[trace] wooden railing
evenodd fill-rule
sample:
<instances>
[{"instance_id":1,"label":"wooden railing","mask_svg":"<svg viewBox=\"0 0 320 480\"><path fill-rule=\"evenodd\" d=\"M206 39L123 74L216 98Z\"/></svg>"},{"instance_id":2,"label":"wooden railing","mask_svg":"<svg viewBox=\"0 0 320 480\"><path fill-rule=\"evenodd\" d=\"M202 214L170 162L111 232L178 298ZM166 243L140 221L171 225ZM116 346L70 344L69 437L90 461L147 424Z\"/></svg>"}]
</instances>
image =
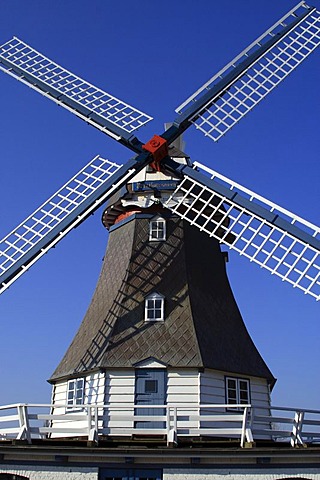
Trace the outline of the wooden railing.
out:
<instances>
[{"instance_id":1,"label":"wooden railing","mask_svg":"<svg viewBox=\"0 0 320 480\"><path fill-rule=\"evenodd\" d=\"M142 435L153 437L159 435L166 437L168 445L175 445L182 437L194 437L228 439L238 439L241 447L252 444L257 440L289 441L292 447L301 444L320 443L320 410L307 410L278 407L272 407L268 410L263 410L247 405L163 405L159 406L151 405L114 406L104 405L79 405L75 411L66 405L28 404L16 404L0 407L0 441L13 440L25 440L30 443L35 439L66 438L85 438L92 442L98 442L99 437L117 437Z\"/></svg>"}]
</instances>

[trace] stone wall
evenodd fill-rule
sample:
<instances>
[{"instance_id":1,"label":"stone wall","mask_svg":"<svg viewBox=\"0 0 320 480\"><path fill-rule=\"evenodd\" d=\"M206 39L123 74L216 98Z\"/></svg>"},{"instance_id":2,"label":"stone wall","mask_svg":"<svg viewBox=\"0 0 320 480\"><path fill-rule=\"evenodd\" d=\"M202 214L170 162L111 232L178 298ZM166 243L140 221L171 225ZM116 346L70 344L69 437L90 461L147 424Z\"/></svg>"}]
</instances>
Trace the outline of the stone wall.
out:
<instances>
[{"instance_id":1,"label":"stone wall","mask_svg":"<svg viewBox=\"0 0 320 480\"><path fill-rule=\"evenodd\" d=\"M163 468L163 480L268 480L320 480L320 472L319 468L299 468L295 467L275 468L270 466L262 468L234 468L230 467L220 468ZM0 480L3 473L15 475L20 479L20 477L30 480L99 480L99 467L53 466L32 466L0 465ZM140 475L142 470L138 468ZM103 469L105 473L107 469Z\"/></svg>"},{"instance_id":2,"label":"stone wall","mask_svg":"<svg viewBox=\"0 0 320 480\"><path fill-rule=\"evenodd\" d=\"M5 473L24 477L29 480L65 480L63 479L72 480L98 480L98 468L94 467L84 467L56 466L52 467L46 466L22 466L0 465L0 474Z\"/></svg>"},{"instance_id":3,"label":"stone wall","mask_svg":"<svg viewBox=\"0 0 320 480\"><path fill-rule=\"evenodd\" d=\"M224 479L229 480L307 480L320 480L320 472L319 468L276 468L268 467L263 469L259 468L242 469L240 468L234 469L234 468L200 469L192 468L175 470L177 469L164 469L163 474L163 480L220 480Z\"/></svg>"}]
</instances>

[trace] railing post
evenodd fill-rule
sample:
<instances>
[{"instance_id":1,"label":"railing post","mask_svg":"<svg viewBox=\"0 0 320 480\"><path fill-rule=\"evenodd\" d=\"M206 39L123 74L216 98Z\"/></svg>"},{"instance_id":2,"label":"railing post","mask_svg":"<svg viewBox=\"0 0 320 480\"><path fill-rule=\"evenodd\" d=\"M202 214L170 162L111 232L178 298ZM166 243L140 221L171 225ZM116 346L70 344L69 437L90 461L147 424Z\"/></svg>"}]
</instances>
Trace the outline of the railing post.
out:
<instances>
[{"instance_id":1,"label":"railing post","mask_svg":"<svg viewBox=\"0 0 320 480\"><path fill-rule=\"evenodd\" d=\"M292 429L291 438L290 442L292 447L294 447L298 445L298 443L302 445L304 444L301 437L302 430L303 426L304 416L304 412L302 411L297 411L296 413L295 411L295 416L293 421L293 425Z\"/></svg>"},{"instance_id":2,"label":"railing post","mask_svg":"<svg viewBox=\"0 0 320 480\"><path fill-rule=\"evenodd\" d=\"M170 419L170 406L168 405L166 405L166 423L167 439L167 444L169 441L170 425L171 424Z\"/></svg>"},{"instance_id":3,"label":"railing post","mask_svg":"<svg viewBox=\"0 0 320 480\"><path fill-rule=\"evenodd\" d=\"M167 423L167 430L168 428L169 426L169 432L167 431L167 445L172 447L177 445L177 407L175 406L172 407L167 406L167 419L168 425ZM173 409L173 427L171 427L171 408Z\"/></svg>"},{"instance_id":4,"label":"railing post","mask_svg":"<svg viewBox=\"0 0 320 480\"><path fill-rule=\"evenodd\" d=\"M18 405L17 407L19 419L19 424L20 430L18 434L17 439L18 440L26 439L29 444L31 443L31 438L29 424L27 408L27 405L23 404L25 405Z\"/></svg>"},{"instance_id":5,"label":"railing post","mask_svg":"<svg viewBox=\"0 0 320 480\"><path fill-rule=\"evenodd\" d=\"M173 411L174 415L173 422L173 428L175 432L176 436L177 434L177 408L178 407L174 406Z\"/></svg>"},{"instance_id":6,"label":"railing post","mask_svg":"<svg viewBox=\"0 0 320 480\"><path fill-rule=\"evenodd\" d=\"M88 405L87 410L87 419L88 435L88 440L89 438L91 433L92 425L92 416L91 405Z\"/></svg>"},{"instance_id":7,"label":"railing post","mask_svg":"<svg viewBox=\"0 0 320 480\"><path fill-rule=\"evenodd\" d=\"M91 446L91 444L95 444L95 446L98 442L98 409L97 405L88 405L88 442ZM94 420L92 423L92 407L94 410Z\"/></svg>"},{"instance_id":8,"label":"railing post","mask_svg":"<svg viewBox=\"0 0 320 480\"><path fill-rule=\"evenodd\" d=\"M251 425L251 421L249 415L249 407L245 407L243 412L243 416L242 427L240 444L241 448L247 447L251 447L254 443L252 434Z\"/></svg>"},{"instance_id":9,"label":"railing post","mask_svg":"<svg viewBox=\"0 0 320 480\"><path fill-rule=\"evenodd\" d=\"M110 417L112 413L112 408L110 408L110 405L103 405L102 420L102 426L104 434L109 435L111 430L110 429ZM122 411L122 409L120 409L120 414Z\"/></svg>"},{"instance_id":10,"label":"railing post","mask_svg":"<svg viewBox=\"0 0 320 480\"><path fill-rule=\"evenodd\" d=\"M98 407L96 404L94 407L94 426L96 433L97 437L98 435L99 426L98 423Z\"/></svg>"},{"instance_id":11,"label":"railing post","mask_svg":"<svg viewBox=\"0 0 320 480\"><path fill-rule=\"evenodd\" d=\"M242 424L241 435L240 444L241 448L243 448L245 444L246 432L247 413L247 408L245 407L243 411L243 417Z\"/></svg>"}]
</instances>

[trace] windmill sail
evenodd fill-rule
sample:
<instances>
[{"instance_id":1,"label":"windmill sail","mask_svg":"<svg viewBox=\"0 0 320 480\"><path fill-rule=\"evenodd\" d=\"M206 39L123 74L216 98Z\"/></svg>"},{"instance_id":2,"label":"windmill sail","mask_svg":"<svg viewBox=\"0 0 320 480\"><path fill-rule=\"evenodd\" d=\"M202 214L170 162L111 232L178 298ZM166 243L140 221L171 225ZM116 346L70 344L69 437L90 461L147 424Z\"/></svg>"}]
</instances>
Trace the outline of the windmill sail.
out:
<instances>
[{"instance_id":1,"label":"windmill sail","mask_svg":"<svg viewBox=\"0 0 320 480\"><path fill-rule=\"evenodd\" d=\"M320 43L320 13L314 8L308 7L305 3L301 2L241 53L199 89L181 105L175 111L182 115L176 119L176 123L187 126L189 121L212 140L217 141L224 135L290 74L301 62L307 58Z\"/></svg>"},{"instance_id":2,"label":"windmill sail","mask_svg":"<svg viewBox=\"0 0 320 480\"><path fill-rule=\"evenodd\" d=\"M183 179L165 205L182 218L236 251L280 278L319 300L320 296L320 228L295 215L199 163L193 165L204 173L196 171L189 167L183 167Z\"/></svg>"},{"instance_id":3,"label":"windmill sail","mask_svg":"<svg viewBox=\"0 0 320 480\"><path fill-rule=\"evenodd\" d=\"M97 155L60 189L15 229L0 241L0 293L7 289L10 285L51 248L55 245L72 229L77 226L91 214L107 199L120 188L143 167L143 162L138 163L132 160L121 166Z\"/></svg>"},{"instance_id":4,"label":"windmill sail","mask_svg":"<svg viewBox=\"0 0 320 480\"><path fill-rule=\"evenodd\" d=\"M16 37L14 37L0 47L0 69L39 92L59 105L67 109L116 140L131 146L130 138L133 132L153 118L78 77L46 57Z\"/></svg>"},{"instance_id":5,"label":"windmill sail","mask_svg":"<svg viewBox=\"0 0 320 480\"><path fill-rule=\"evenodd\" d=\"M177 164L168 158L168 148L192 123L216 141L257 104L313 51L320 44L320 13L301 2L270 29L202 87L178 109L181 114L161 136L156 136L144 145L131 132L152 119L147 115L74 75L15 37L0 47L0 69L64 107L137 153L137 157L121 167L98 156L25 221L0 242L0 292L5 289L42 255L128 181L149 162L160 168L160 163L175 175L184 177L171 198L165 205L183 218L271 272L318 299L320 295L319 229L209 169L195 165L210 174L211 180L189 167Z\"/></svg>"}]
</instances>

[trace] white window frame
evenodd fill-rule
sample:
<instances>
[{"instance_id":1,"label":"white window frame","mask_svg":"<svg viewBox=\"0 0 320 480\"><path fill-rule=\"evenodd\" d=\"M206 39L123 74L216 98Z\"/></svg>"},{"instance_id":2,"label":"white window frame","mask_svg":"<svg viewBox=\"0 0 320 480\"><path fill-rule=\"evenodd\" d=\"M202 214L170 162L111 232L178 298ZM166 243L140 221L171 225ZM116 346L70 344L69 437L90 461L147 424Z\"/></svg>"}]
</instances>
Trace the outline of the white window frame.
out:
<instances>
[{"instance_id":1,"label":"white window frame","mask_svg":"<svg viewBox=\"0 0 320 480\"><path fill-rule=\"evenodd\" d=\"M165 241L166 239L166 221L163 217L159 216L156 216L151 219L149 223L149 241Z\"/></svg>"},{"instance_id":2,"label":"white window frame","mask_svg":"<svg viewBox=\"0 0 320 480\"><path fill-rule=\"evenodd\" d=\"M85 387L85 378L81 377L80 378L70 379L67 384L67 409L68 411L81 409L84 403Z\"/></svg>"},{"instance_id":3,"label":"white window frame","mask_svg":"<svg viewBox=\"0 0 320 480\"><path fill-rule=\"evenodd\" d=\"M246 404L244 405L250 404L251 400L250 399L250 380L245 378L231 377L227 376L229 377L225 377L226 402L229 405L228 410L233 410L240 411L244 409L240 407L232 407L232 404L238 404L236 405ZM247 393L246 394L246 399L243 398L243 392ZM234 382L234 387L231 387L229 383ZM234 395L230 396L231 390L234 392ZM245 388L243 388L245 384Z\"/></svg>"},{"instance_id":4,"label":"white window frame","mask_svg":"<svg viewBox=\"0 0 320 480\"><path fill-rule=\"evenodd\" d=\"M160 321L164 321L164 296L156 292L155 292L145 297L145 321L152 322Z\"/></svg>"}]
</instances>

